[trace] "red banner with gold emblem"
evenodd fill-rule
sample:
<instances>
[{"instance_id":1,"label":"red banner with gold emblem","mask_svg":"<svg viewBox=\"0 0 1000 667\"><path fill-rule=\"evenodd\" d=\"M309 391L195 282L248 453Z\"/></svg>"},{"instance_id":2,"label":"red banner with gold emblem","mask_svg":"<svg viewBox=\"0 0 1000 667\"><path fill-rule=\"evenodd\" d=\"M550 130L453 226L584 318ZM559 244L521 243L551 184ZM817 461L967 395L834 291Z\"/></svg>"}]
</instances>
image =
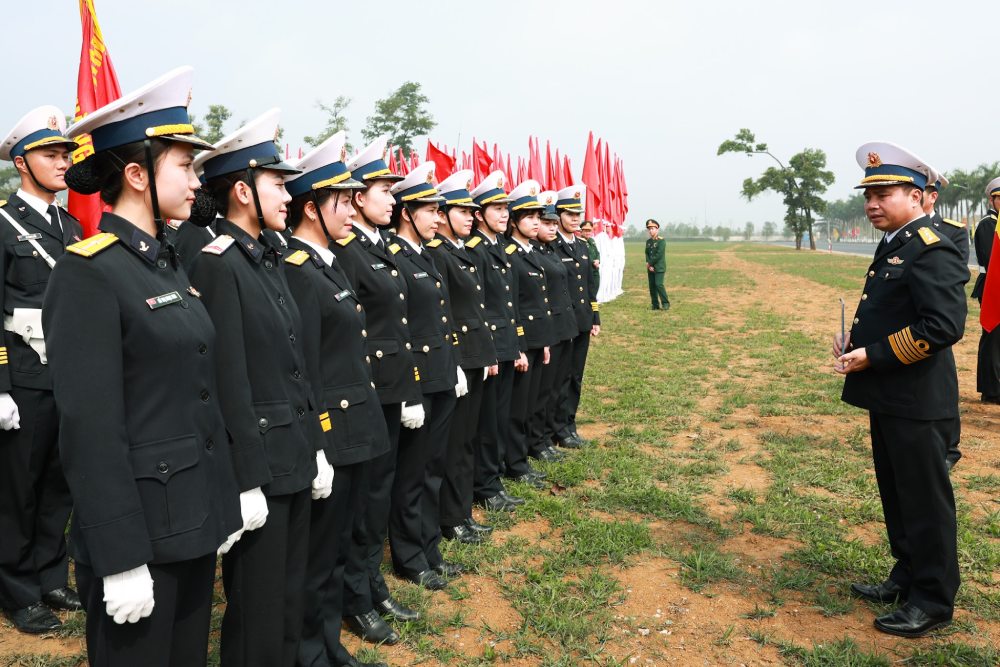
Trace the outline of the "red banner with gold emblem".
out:
<instances>
[{"instance_id":1,"label":"red banner with gold emblem","mask_svg":"<svg viewBox=\"0 0 1000 667\"><path fill-rule=\"evenodd\" d=\"M115 71L108 54L97 18L93 0L80 0L79 4L82 29L82 45L78 77L77 105L75 111L74 120L78 120L122 96ZM104 207L99 195L83 195L69 191L69 210L82 224L85 237L93 235ZM81 161L94 152L89 134L76 138L80 146L73 154L74 163Z\"/></svg>"},{"instance_id":2,"label":"red banner with gold emblem","mask_svg":"<svg viewBox=\"0 0 1000 667\"><path fill-rule=\"evenodd\" d=\"M985 331L992 332L1000 323L1000 274L1000 270L987 271L981 302L980 323ZM1000 258L1000 228L994 235L990 259Z\"/></svg>"}]
</instances>

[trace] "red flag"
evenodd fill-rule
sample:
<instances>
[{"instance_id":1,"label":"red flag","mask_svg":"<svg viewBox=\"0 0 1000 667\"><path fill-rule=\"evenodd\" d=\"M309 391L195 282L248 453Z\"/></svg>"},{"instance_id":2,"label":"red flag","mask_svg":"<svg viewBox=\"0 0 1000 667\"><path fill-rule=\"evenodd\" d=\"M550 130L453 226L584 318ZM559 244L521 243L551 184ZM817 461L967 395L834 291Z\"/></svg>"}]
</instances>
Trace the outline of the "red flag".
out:
<instances>
[{"instance_id":1,"label":"red flag","mask_svg":"<svg viewBox=\"0 0 1000 667\"><path fill-rule=\"evenodd\" d=\"M510 154L508 153L506 158L506 162L505 171L507 179L507 190L510 191L515 185L520 183L515 183L513 173Z\"/></svg>"},{"instance_id":2,"label":"red flag","mask_svg":"<svg viewBox=\"0 0 1000 667\"><path fill-rule=\"evenodd\" d=\"M397 174L406 176L410 170L406 159L403 153L401 148L398 148L398 155L397 166L399 170Z\"/></svg>"},{"instance_id":3,"label":"red flag","mask_svg":"<svg viewBox=\"0 0 1000 667\"><path fill-rule=\"evenodd\" d=\"M550 141L547 139L546 150L546 157L545 161L546 173L545 182L547 189L558 191L562 188L557 184L556 177L556 171L554 167L553 157L551 152Z\"/></svg>"},{"instance_id":4,"label":"red flag","mask_svg":"<svg viewBox=\"0 0 1000 667\"><path fill-rule=\"evenodd\" d=\"M297 153L297 157L300 161L302 159L303 155L303 149L300 147L299 146Z\"/></svg>"},{"instance_id":5,"label":"red flag","mask_svg":"<svg viewBox=\"0 0 1000 667\"><path fill-rule=\"evenodd\" d=\"M473 140L473 149L472 162L475 179L477 183L481 182L491 171L493 167L493 161L488 154L486 142L481 147Z\"/></svg>"},{"instance_id":6,"label":"red flag","mask_svg":"<svg viewBox=\"0 0 1000 667\"><path fill-rule=\"evenodd\" d=\"M395 155L393 151L389 151L389 155L388 168L393 174L399 175L398 167L396 162Z\"/></svg>"},{"instance_id":7,"label":"red flag","mask_svg":"<svg viewBox=\"0 0 1000 667\"><path fill-rule=\"evenodd\" d=\"M575 179L573 177L569 156L563 156L562 181L562 187L567 187L575 183Z\"/></svg>"},{"instance_id":8,"label":"red flag","mask_svg":"<svg viewBox=\"0 0 1000 667\"><path fill-rule=\"evenodd\" d=\"M121 91L97 18L93 0L80 0L79 6L82 28L82 44L78 78L77 101L74 122L121 97ZM102 212L106 209L98 194L82 195L69 190L68 207L72 215L81 221L85 237L93 235ZM73 154L74 163L81 161L94 152L90 135L84 135L76 138L79 147Z\"/></svg>"},{"instance_id":9,"label":"red flag","mask_svg":"<svg viewBox=\"0 0 1000 667\"><path fill-rule=\"evenodd\" d=\"M524 159L519 156L518 159L517 175L518 179L518 183L524 182L528 178L527 173L526 163Z\"/></svg>"},{"instance_id":10,"label":"red flag","mask_svg":"<svg viewBox=\"0 0 1000 667\"><path fill-rule=\"evenodd\" d=\"M527 164L527 176L531 179L537 180L542 188L549 189L541 163L539 142L536 137L532 143L532 138L529 136L529 154Z\"/></svg>"},{"instance_id":11,"label":"red flag","mask_svg":"<svg viewBox=\"0 0 1000 667\"><path fill-rule=\"evenodd\" d=\"M601 200L603 195L601 187L598 161L593 142L593 133L590 131L584 157L584 163L582 175L582 181L586 188L586 216L595 222L595 233L599 233L598 222L602 216Z\"/></svg>"},{"instance_id":12,"label":"red flag","mask_svg":"<svg viewBox=\"0 0 1000 667\"><path fill-rule=\"evenodd\" d=\"M439 183L452 174L455 170L456 160L445 152L439 149L428 140L426 156L425 161L435 162L435 177Z\"/></svg>"},{"instance_id":13,"label":"red flag","mask_svg":"<svg viewBox=\"0 0 1000 667\"><path fill-rule=\"evenodd\" d=\"M984 330L990 333L1000 324L1000 278L996 278L1000 271L987 271L981 304L980 323ZM1000 229L993 235L992 252L1000 252ZM1000 257L1000 254L994 255L989 257Z\"/></svg>"}]
</instances>

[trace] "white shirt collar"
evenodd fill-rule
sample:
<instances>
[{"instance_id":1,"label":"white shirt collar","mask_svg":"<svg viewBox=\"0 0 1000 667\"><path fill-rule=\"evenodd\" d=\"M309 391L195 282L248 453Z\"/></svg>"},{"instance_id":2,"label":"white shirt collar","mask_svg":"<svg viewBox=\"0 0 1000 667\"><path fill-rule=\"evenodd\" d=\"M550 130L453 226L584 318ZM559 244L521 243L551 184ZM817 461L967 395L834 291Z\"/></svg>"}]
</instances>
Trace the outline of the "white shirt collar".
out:
<instances>
[{"instance_id":1,"label":"white shirt collar","mask_svg":"<svg viewBox=\"0 0 1000 667\"><path fill-rule=\"evenodd\" d=\"M480 232L487 242L491 243L492 245L496 245L498 242L496 234L491 239L490 234L480 229Z\"/></svg>"},{"instance_id":2,"label":"white shirt collar","mask_svg":"<svg viewBox=\"0 0 1000 667\"><path fill-rule=\"evenodd\" d=\"M19 188L16 194L20 198L50 223L52 222L48 213L48 207L50 203L46 202L34 195L30 194Z\"/></svg>"},{"instance_id":3,"label":"white shirt collar","mask_svg":"<svg viewBox=\"0 0 1000 667\"><path fill-rule=\"evenodd\" d=\"M334 253L328 248L321 246L303 238L293 235L293 238L297 239L316 251L324 262L329 266L331 266L334 258Z\"/></svg>"},{"instance_id":4,"label":"white shirt collar","mask_svg":"<svg viewBox=\"0 0 1000 667\"><path fill-rule=\"evenodd\" d=\"M517 238L512 236L511 238L527 253L532 251L532 247L529 240L528 244L523 243Z\"/></svg>"},{"instance_id":5,"label":"white shirt collar","mask_svg":"<svg viewBox=\"0 0 1000 667\"><path fill-rule=\"evenodd\" d=\"M380 234L377 228L374 230L369 230L366 225L362 223L354 224L354 228L359 230L367 236L371 242L377 244L383 242Z\"/></svg>"},{"instance_id":6,"label":"white shirt collar","mask_svg":"<svg viewBox=\"0 0 1000 667\"><path fill-rule=\"evenodd\" d=\"M885 239L886 243L891 242L899 232L906 228L910 224L916 220L918 220L923 217L926 217L922 214L916 218L915 218L896 230L890 233L886 233Z\"/></svg>"},{"instance_id":7,"label":"white shirt collar","mask_svg":"<svg viewBox=\"0 0 1000 667\"><path fill-rule=\"evenodd\" d=\"M408 238L404 237L400 235L399 237L403 240L418 254L422 253L423 248L422 244L412 241Z\"/></svg>"},{"instance_id":8,"label":"white shirt collar","mask_svg":"<svg viewBox=\"0 0 1000 667\"><path fill-rule=\"evenodd\" d=\"M574 243L575 239L572 235L568 237L563 234L561 230L558 230L557 233L562 238L565 243L570 244Z\"/></svg>"}]
</instances>

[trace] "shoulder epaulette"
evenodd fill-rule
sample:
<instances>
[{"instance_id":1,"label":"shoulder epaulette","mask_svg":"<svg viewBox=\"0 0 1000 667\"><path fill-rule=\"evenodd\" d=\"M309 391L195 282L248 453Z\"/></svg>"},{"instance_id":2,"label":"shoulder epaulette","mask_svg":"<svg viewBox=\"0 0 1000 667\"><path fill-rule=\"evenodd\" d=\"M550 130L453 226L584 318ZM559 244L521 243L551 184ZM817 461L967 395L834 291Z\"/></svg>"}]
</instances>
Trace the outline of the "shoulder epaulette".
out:
<instances>
[{"instance_id":1,"label":"shoulder epaulette","mask_svg":"<svg viewBox=\"0 0 1000 667\"><path fill-rule=\"evenodd\" d=\"M465 245L470 248L475 248L482 240L480 236L475 236L468 241Z\"/></svg>"},{"instance_id":2,"label":"shoulder epaulette","mask_svg":"<svg viewBox=\"0 0 1000 667\"><path fill-rule=\"evenodd\" d=\"M943 222L956 227L961 228L965 228L966 224L965 223L946 218L942 218Z\"/></svg>"},{"instance_id":3,"label":"shoulder epaulette","mask_svg":"<svg viewBox=\"0 0 1000 667\"><path fill-rule=\"evenodd\" d=\"M440 246L442 242L441 239L436 238L426 243L426 246L431 248L435 248Z\"/></svg>"},{"instance_id":4,"label":"shoulder epaulette","mask_svg":"<svg viewBox=\"0 0 1000 667\"><path fill-rule=\"evenodd\" d=\"M510 243L505 249L506 254L510 255L514 253L517 249L517 245L514 243Z\"/></svg>"},{"instance_id":5,"label":"shoulder epaulette","mask_svg":"<svg viewBox=\"0 0 1000 667\"><path fill-rule=\"evenodd\" d=\"M930 229L926 227L921 227L923 228L918 229L918 233L921 238L926 245L931 245L940 241L940 238Z\"/></svg>"},{"instance_id":6,"label":"shoulder epaulette","mask_svg":"<svg viewBox=\"0 0 1000 667\"><path fill-rule=\"evenodd\" d=\"M167 221L166 225L172 229L177 230L179 229L183 222L182 220L171 220L173 219Z\"/></svg>"},{"instance_id":7,"label":"shoulder epaulette","mask_svg":"<svg viewBox=\"0 0 1000 667\"><path fill-rule=\"evenodd\" d=\"M7 200L0 200L0 207L5 206L7 202Z\"/></svg>"},{"instance_id":8,"label":"shoulder epaulette","mask_svg":"<svg viewBox=\"0 0 1000 667\"><path fill-rule=\"evenodd\" d=\"M297 250L284 259L285 262L296 266L300 266L306 262L310 257L310 253L303 250Z\"/></svg>"},{"instance_id":9,"label":"shoulder epaulette","mask_svg":"<svg viewBox=\"0 0 1000 667\"><path fill-rule=\"evenodd\" d=\"M235 241L233 237L224 234L216 237L207 245L203 247L201 252L210 254L221 255L231 247Z\"/></svg>"},{"instance_id":10,"label":"shoulder epaulette","mask_svg":"<svg viewBox=\"0 0 1000 667\"><path fill-rule=\"evenodd\" d=\"M346 247L350 243L356 238L357 238L356 234L352 232L348 236L343 239L336 240L336 242L343 247Z\"/></svg>"},{"instance_id":11,"label":"shoulder epaulette","mask_svg":"<svg viewBox=\"0 0 1000 667\"><path fill-rule=\"evenodd\" d=\"M396 243L394 243L388 246L390 253L394 255L398 253L401 249L400 245Z\"/></svg>"},{"instance_id":12,"label":"shoulder epaulette","mask_svg":"<svg viewBox=\"0 0 1000 667\"><path fill-rule=\"evenodd\" d=\"M99 234L71 245L66 248L67 251L85 257L91 257L99 253L117 242L120 239L115 235L111 233L99 233Z\"/></svg>"}]
</instances>

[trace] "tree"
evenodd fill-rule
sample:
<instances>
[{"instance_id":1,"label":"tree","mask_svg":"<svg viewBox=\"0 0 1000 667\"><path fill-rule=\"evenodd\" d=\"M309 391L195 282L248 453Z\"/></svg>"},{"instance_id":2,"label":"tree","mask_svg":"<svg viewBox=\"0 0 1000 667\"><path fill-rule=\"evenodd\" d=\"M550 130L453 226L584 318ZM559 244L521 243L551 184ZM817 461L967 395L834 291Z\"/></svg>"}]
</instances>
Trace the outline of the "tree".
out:
<instances>
[{"instance_id":1,"label":"tree","mask_svg":"<svg viewBox=\"0 0 1000 667\"><path fill-rule=\"evenodd\" d=\"M437 125L425 107L429 102L429 98L421 92L421 87L419 83L407 81L387 97L376 102L374 113L368 117L366 126L362 132L364 139L369 142L382 135L389 135L389 145L402 149L407 156L413 149L413 141L415 137L427 135Z\"/></svg>"},{"instance_id":2,"label":"tree","mask_svg":"<svg viewBox=\"0 0 1000 667\"><path fill-rule=\"evenodd\" d=\"M755 232L755 227L753 222L749 221L745 223L743 234L744 240L749 241L753 236Z\"/></svg>"},{"instance_id":3,"label":"tree","mask_svg":"<svg viewBox=\"0 0 1000 667\"><path fill-rule=\"evenodd\" d=\"M767 240L776 233L776 226L774 222L766 221L763 226L762 234L765 241Z\"/></svg>"},{"instance_id":4,"label":"tree","mask_svg":"<svg viewBox=\"0 0 1000 667\"><path fill-rule=\"evenodd\" d=\"M813 213L822 213L827 203L820 197L834 180L833 172L826 170L826 154L820 149L806 149L792 156L787 167L773 154L768 150L766 143L759 143L750 129L742 128L733 139L724 141L717 150L717 155L728 153L744 153L749 157L759 153L769 156L778 164L780 168L770 167L756 180L749 178L743 182L742 195L749 201L767 191L772 191L782 195L786 210L785 221L786 227L794 236L797 249L801 249L802 236L809 232L810 248L815 250L815 238L812 232Z\"/></svg>"},{"instance_id":5,"label":"tree","mask_svg":"<svg viewBox=\"0 0 1000 667\"><path fill-rule=\"evenodd\" d=\"M199 122L193 114L191 117L191 122L195 129L195 133L200 137L213 144L222 139L226 135L223 129L224 123L232 117L232 112L224 105L210 105L203 121Z\"/></svg>"},{"instance_id":6,"label":"tree","mask_svg":"<svg viewBox=\"0 0 1000 667\"><path fill-rule=\"evenodd\" d=\"M340 95L335 100L332 105L327 105L317 99L316 106L327 114L326 125L317 135L304 137L305 143L312 147L316 147L335 133L349 130L345 113L352 100L348 96ZM353 148L350 144L346 144L347 153L353 152Z\"/></svg>"},{"instance_id":7,"label":"tree","mask_svg":"<svg viewBox=\"0 0 1000 667\"><path fill-rule=\"evenodd\" d=\"M20 185L20 175L16 168L12 165L0 167L0 199L6 198L8 194L16 190Z\"/></svg>"}]
</instances>

